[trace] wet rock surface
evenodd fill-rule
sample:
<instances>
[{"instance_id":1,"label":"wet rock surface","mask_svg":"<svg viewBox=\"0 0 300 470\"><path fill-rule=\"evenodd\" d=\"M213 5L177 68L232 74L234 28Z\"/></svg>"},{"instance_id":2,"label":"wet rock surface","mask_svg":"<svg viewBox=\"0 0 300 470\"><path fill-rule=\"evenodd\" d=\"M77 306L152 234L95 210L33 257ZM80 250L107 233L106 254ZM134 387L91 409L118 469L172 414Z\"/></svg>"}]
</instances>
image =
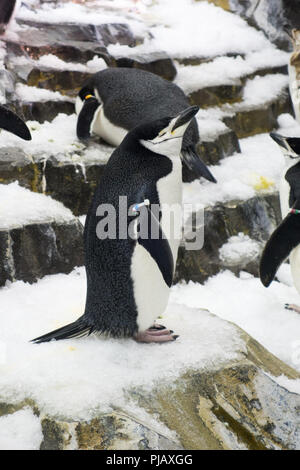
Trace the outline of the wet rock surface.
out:
<instances>
[{"instance_id":1,"label":"wet rock surface","mask_svg":"<svg viewBox=\"0 0 300 470\"><path fill-rule=\"evenodd\" d=\"M129 390L128 394L142 411L160 423L159 429L148 420L137 418L134 413L129 413L120 409L107 413L98 412L94 418L89 421L79 420L67 420L46 414L33 402L29 400L16 404L1 402L0 407L0 415L4 416L15 412L25 407L30 407L41 422L43 437L41 450L66 450L70 449L93 450L172 450L181 449L220 450L224 449L273 450L295 450L300 448L300 437L299 418L300 396L279 385L276 378L283 375L290 379L296 379L300 377L296 371L279 360L238 327L233 325L235 337L243 342L240 351L235 360L227 360L221 365L214 365L197 370L187 370L174 382L164 382L151 388L151 392L140 389ZM197 314L212 318L216 318L207 311L198 310ZM232 325L222 319L225 328Z\"/></svg>"},{"instance_id":2,"label":"wet rock surface","mask_svg":"<svg viewBox=\"0 0 300 470\"><path fill-rule=\"evenodd\" d=\"M8 279L10 281L21 280L29 282L34 282L48 274L67 273L71 272L75 266L79 266L83 264L83 228L81 224L78 220L74 219L73 221L64 223L54 223L56 222L30 224L15 228L9 229L0 229L0 286L3 286Z\"/></svg>"},{"instance_id":3,"label":"wet rock surface","mask_svg":"<svg viewBox=\"0 0 300 470\"><path fill-rule=\"evenodd\" d=\"M258 275L259 256L249 261L248 259L236 264L225 264L220 258L219 249L226 243L230 237L237 235L242 232L251 238L261 243L261 250L266 241L279 223L281 219L279 200L278 194L269 194L271 195L260 196L244 201L232 201L227 203L219 204L205 209L204 217L204 244L202 248L198 250L188 250L188 242L180 247L178 256L176 274L176 281L183 280L187 281L204 282L211 276L216 274L223 269L229 269L237 274L242 270L247 271L256 276ZM199 227L196 229L202 231L203 227ZM193 233L197 230L193 227Z\"/></svg>"}]
</instances>

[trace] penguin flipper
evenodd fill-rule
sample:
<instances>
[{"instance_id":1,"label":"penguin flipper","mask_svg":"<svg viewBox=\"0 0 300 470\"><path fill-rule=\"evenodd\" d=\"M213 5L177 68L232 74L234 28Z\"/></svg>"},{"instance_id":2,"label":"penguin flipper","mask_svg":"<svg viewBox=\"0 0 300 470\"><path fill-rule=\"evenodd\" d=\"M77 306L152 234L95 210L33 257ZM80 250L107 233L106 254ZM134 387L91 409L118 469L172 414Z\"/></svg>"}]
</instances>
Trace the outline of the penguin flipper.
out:
<instances>
[{"instance_id":1,"label":"penguin flipper","mask_svg":"<svg viewBox=\"0 0 300 470\"><path fill-rule=\"evenodd\" d=\"M4 106L0 106L0 128L1 128L12 133L25 140L31 140L31 134L27 126L21 118L12 111Z\"/></svg>"},{"instance_id":2,"label":"penguin flipper","mask_svg":"<svg viewBox=\"0 0 300 470\"><path fill-rule=\"evenodd\" d=\"M90 138L91 125L96 111L100 105L99 101L93 96L91 96L87 99L85 99L81 110L78 116L77 123L77 127L76 131L78 139L84 140Z\"/></svg>"},{"instance_id":3,"label":"penguin flipper","mask_svg":"<svg viewBox=\"0 0 300 470\"><path fill-rule=\"evenodd\" d=\"M198 177L202 177L213 183L217 183L217 181L204 162L203 162L198 154L194 145L189 145L186 147L181 149L181 153L183 160L191 171L193 171Z\"/></svg>"},{"instance_id":4,"label":"penguin flipper","mask_svg":"<svg viewBox=\"0 0 300 470\"><path fill-rule=\"evenodd\" d=\"M274 279L277 271L280 266L289 255L293 249L297 247L300 243L300 214L289 213L273 233L270 238L265 247L260 262L260 270L259 268L261 282L266 287L268 287ZM300 210L300 199L298 199L293 208Z\"/></svg>"},{"instance_id":5,"label":"penguin flipper","mask_svg":"<svg viewBox=\"0 0 300 470\"><path fill-rule=\"evenodd\" d=\"M174 267L173 255L168 240L164 234L160 223L149 207L142 209L140 216L140 224L148 229L146 234L138 237L138 243L146 249L158 266L167 285L171 287L173 279Z\"/></svg>"},{"instance_id":6,"label":"penguin flipper","mask_svg":"<svg viewBox=\"0 0 300 470\"><path fill-rule=\"evenodd\" d=\"M93 327L87 325L81 317L76 321L56 330L55 330L37 338L31 340L32 343L39 344L44 342L48 342L54 339L57 341L60 340L75 338L86 336L88 336L93 332Z\"/></svg>"}]
</instances>

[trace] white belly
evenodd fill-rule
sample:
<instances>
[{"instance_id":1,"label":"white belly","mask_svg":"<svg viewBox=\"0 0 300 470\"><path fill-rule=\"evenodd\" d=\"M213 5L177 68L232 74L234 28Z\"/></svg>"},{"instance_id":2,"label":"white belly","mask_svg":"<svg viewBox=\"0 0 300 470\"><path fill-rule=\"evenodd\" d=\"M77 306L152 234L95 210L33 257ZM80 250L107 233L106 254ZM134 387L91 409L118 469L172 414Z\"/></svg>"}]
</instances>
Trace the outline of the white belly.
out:
<instances>
[{"instance_id":1,"label":"white belly","mask_svg":"<svg viewBox=\"0 0 300 470\"><path fill-rule=\"evenodd\" d=\"M180 157L172 158L173 168L171 173L158 181L157 188L162 212L161 223L162 230L169 241L170 247L173 255L174 269L176 265L178 248L182 237L182 167Z\"/></svg>"},{"instance_id":2,"label":"white belly","mask_svg":"<svg viewBox=\"0 0 300 470\"><path fill-rule=\"evenodd\" d=\"M290 264L292 276L295 288L296 288L299 294L300 294L300 245L299 245L291 252L290 257Z\"/></svg>"},{"instance_id":3,"label":"white belly","mask_svg":"<svg viewBox=\"0 0 300 470\"><path fill-rule=\"evenodd\" d=\"M300 123L300 84L297 79L296 69L293 65L289 64L289 85L290 93L297 121Z\"/></svg>"},{"instance_id":4,"label":"white belly","mask_svg":"<svg viewBox=\"0 0 300 470\"><path fill-rule=\"evenodd\" d=\"M133 281L134 295L138 313L137 322L139 331L143 331L147 329L152 325L156 318L164 312L167 306L169 297L170 289L164 280L160 270L157 264L146 249L138 243L137 244L133 254L131 268L131 276Z\"/></svg>"},{"instance_id":5,"label":"white belly","mask_svg":"<svg viewBox=\"0 0 300 470\"><path fill-rule=\"evenodd\" d=\"M280 181L280 189L279 187L280 194L280 200L281 212L282 218L285 218L289 211L289 204L290 186L288 182L286 180L284 176L283 176ZM284 174L285 176L285 171Z\"/></svg>"},{"instance_id":6,"label":"white belly","mask_svg":"<svg viewBox=\"0 0 300 470\"><path fill-rule=\"evenodd\" d=\"M133 280L135 301L137 306L138 314L137 322L140 332L150 327L158 316L162 315L167 306L170 292L170 288L166 283L157 264L150 255L147 250L137 243L132 259L131 270L131 275ZM169 242L173 257L174 265L174 271L176 266L178 247L181 239L182 227L182 184L181 161L179 156L173 162L173 171L168 175L158 181L157 186L161 207L162 214L160 223L163 231Z\"/></svg>"},{"instance_id":7,"label":"white belly","mask_svg":"<svg viewBox=\"0 0 300 470\"><path fill-rule=\"evenodd\" d=\"M127 130L124 129L113 124L106 118L103 110L103 106L100 106L96 112L93 120L91 124L91 130L94 134L98 135L109 144L117 147L122 141L127 134Z\"/></svg>"}]
</instances>

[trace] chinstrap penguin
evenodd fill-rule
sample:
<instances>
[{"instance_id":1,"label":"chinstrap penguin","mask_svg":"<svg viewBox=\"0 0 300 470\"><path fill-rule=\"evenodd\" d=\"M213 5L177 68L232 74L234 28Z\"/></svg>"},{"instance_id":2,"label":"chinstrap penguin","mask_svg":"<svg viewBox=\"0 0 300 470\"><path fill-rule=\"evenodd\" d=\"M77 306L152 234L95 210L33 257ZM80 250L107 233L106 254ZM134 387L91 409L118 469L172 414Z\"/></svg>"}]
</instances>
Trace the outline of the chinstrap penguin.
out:
<instances>
[{"instance_id":1,"label":"chinstrap penguin","mask_svg":"<svg viewBox=\"0 0 300 470\"><path fill-rule=\"evenodd\" d=\"M32 341L36 343L77 337L95 332L107 334L113 337L132 337L141 342L163 342L174 341L177 337L172 331L153 322L165 311L168 301L177 258L177 253L181 235L182 215L181 211L182 197L181 161L180 156L183 135L190 122L199 110L197 105L186 109L174 117L167 117L141 125L130 131L110 158L97 188L86 219L84 234L87 289L85 312L77 321ZM126 228L135 223L133 232L137 231L134 237L123 236L119 227L120 218L115 225L115 237L99 237L98 228L105 220L101 208L113 207L118 215L121 208L120 196L127 196L127 201L120 217L125 215ZM145 237L137 230L137 224L144 222L147 230ZM140 221L127 210L133 207L139 207ZM169 209L172 207L181 208L170 217ZM153 237L153 229L158 229L159 237ZM153 209L159 207L158 213Z\"/></svg>"},{"instance_id":2,"label":"chinstrap penguin","mask_svg":"<svg viewBox=\"0 0 300 470\"><path fill-rule=\"evenodd\" d=\"M7 26L11 20L16 9L18 2L15 0L0 0L0 35L4 34L7 27Z\"/></svg>"},{"instance_id":3,"label":"chinstrap penguin","mask_svg":"<svg viewBox=\"0 0 300 470\"><path fill-rule=\"evenodd\" d=\"M31 140L31 134L27 126L22 119L9 109L5 107L0 105L0 128L12 133L25 140Z\"/></svg>"},{"instance_id":4,"label":"chinstrap penguin","mask_svg":"<svg viewBox=\"0 0 300 470\"><path fill-rule=\"evenodd\" d=\"M175 115L189 106L189 101L181 89L176 85L150 72L128 68L108 68L97 73L85 82L76 100L76 111L78 115L77 128L77 135L79 139L88 139L91 134L96 134L108 143L114 146L118 146L129 131L140 124L158 119L162 116ZM190 173L189 177L203 177L212 182L216 182L214 177L202 161L197 153L196 146L199 140L198 123L193 118L187 129L182 142L181 156Z\"/></svg>"},{"instance_id":5,"label":"chinstrap penguin","mask_svg":"<svg viewBox=\"0 0 300 470\"><path fill-rule=\"evenodd\" d=\"M300 138L284 137L275 133L269 134L279 146L285 156L288 163L280 182L280 198L281 212L283 220L271 236L265 247L261 258L260 267L260 277L262 282L265 287L269 286L273 280L280 265L289 257L292 276L295 287L300 295ZM300 313L300 306L289 304L285 304L286 308Z\"/></svg>"}]
</instances>

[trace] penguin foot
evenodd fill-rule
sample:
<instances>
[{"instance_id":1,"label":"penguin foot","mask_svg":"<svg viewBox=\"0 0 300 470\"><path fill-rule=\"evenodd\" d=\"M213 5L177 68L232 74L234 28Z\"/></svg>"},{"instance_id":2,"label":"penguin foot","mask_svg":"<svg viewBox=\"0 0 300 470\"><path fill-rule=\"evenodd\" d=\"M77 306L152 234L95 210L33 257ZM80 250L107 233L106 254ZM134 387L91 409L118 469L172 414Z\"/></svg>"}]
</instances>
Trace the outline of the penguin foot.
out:
<instances>
[{"instance_id":1,"label":"penguin foot","mask_svg":"<svg viewBox=\"0 0 300 470\"><path fill-rule=\"evenodd\" d=\"M296 312L300 314L300 307L294 304L285 304L285 309Z\"/></svg>"},{"instance_id":2,"label":"penguin foot","mask_svg":"<svg viewBox=\"0 0 300 470\"><path fill-rule=\"evenodd\" d=\"M178 337L178 335L173 335L173 331L172 330L164 329L153 329L153 327L152 327L148 329L148 330L136 333L134 337L134 339L138 342L149 343L153 342L160 343L164 342L175 341Z\"/></svg>"}]
</instances>

